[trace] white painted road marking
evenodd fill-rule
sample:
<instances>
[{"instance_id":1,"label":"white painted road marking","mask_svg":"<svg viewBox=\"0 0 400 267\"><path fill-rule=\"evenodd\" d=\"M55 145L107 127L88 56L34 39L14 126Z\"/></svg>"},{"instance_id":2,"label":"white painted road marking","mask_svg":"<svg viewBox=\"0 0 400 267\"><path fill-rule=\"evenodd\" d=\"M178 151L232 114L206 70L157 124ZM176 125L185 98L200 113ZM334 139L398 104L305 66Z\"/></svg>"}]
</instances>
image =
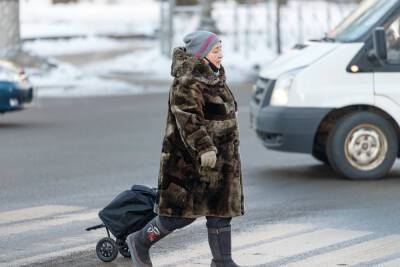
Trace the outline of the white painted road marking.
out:
<instances>
[{"instance_id":1,"label":"white painted road marking","mask_svg":"<svg viewBox=\"0 0 400 267\"><path fill-rule=\"evenodd\" d=\"M33 207L4 212L0 212L0 225L10 223L21 221L41 218L63 213L74 212L84 208L76 206L54 205L46 205L42 206Z\"/></svg>"},{"instance_id":2,"label":"white painted road marking","mask_svg":"<svg viewBox=\"0 0 400 267\"><path fill-rule=\"evenodd\" d=\"M366 263L376 260L388 259L386 263L379 264L379 266L400 266L400 259L393 259L393 255L400 252L400 235L395 235L375 237L380 235L369 236L372 232L331 228L317 228L310 224L276 224L272 225L262 225L247 229L247 232L232 232L233 257L238 264L245 265L261 266L278 261L292 260L284 266L319 266L336 266L340 264L354 265ZM36 207L0 213L0 244L4 244L10 240L19 240L28 230L31 235L41 236L47 228L66 226L76 223L86 223L90 226L100 222L98 215L98 210L87 210L83 207L46 205L47 206ZM48 238L45 242L41 240L31 243L29 248L23 247L19 248L5 247L0 255L0 266L18 266L79 252L91 250L94 252L97 241L106 236L104 229L88 232L82 230L67 236L59 235ZM158 250L158 246L165 248L168 241L162 240L152 248L154 266L209 266L212 257L207 239L199 241L195 240L185 240L182 244L182 248L168 253ZM200 218L188 227L200 227L204 229L206 236L205 218ZM333 246L343 242L349 242L345 248L342 244L336 250ZM318 249L330 247L326 252ZM188 231L187 227L176 231ZM189 242L195 242L191 246Z\"/></svg>"},{"instance_id":3,"label":"white painted road marking","mask_svg":"<svg viewBox=\"0 0 400 267\"><path fill-rule=\"evenodd\" d=\"M308 224L280 224L276 225L269 225L256 227L250 232L233 233L232 238L232 243L233 249L244 246L250 245L261 240L268 240L291 234L294 234L300 231L312 230L312 226ZM187 260L201 256L206 259L211 259L210 249L207 241L194 245L184 246L182 250L174 251L153 260L154 266L165 265L173 265L179 262L179 266L181 266L180 260ZM197 264L206 264L204 260L192 259ZM238 258L238 252L233 254ZM185 258L181 258L183 254ZM209 267L209 260L207 260Z\"/></svg>"},{"instance_id":4,"label":"white painted road marking","mask_svg":"<svg viewBox=\"0 0 400 267\"><path fill-rule=\"evenodd\" d=\"M349 266L362 263L371 261L400 251L400 235L392 235L364 242L348 247L313 257L288 265L292 267L297 266L333 266L342 265Z\"/></svg>"},{"instance_id":5,"label":"white painted road marking","mask_svg":"<svg viewBox=\"0 0 400 267\"><path fill-rule=\"evenodd\" d=\"M394 259L396 260L392 260L382 264L380 264L380 267L396 267L400 266L400 259Z\"/></svg>"},{"instance_id":6,"label":"white painted road marking","mask_svg":"<svg viewBox=\"0 0 400 267\"><path fill-rule=\"evenodd\" d=\"M93 220L98 218L98 210L91 210L84 212L58 216L52 219L35 222L17 223L12 225L0 226L0 237L15 234L23 233L29 231L35 231L47 229L49 227L64 225L64 224L78 222Z\"/></svg>"}]
</instances>

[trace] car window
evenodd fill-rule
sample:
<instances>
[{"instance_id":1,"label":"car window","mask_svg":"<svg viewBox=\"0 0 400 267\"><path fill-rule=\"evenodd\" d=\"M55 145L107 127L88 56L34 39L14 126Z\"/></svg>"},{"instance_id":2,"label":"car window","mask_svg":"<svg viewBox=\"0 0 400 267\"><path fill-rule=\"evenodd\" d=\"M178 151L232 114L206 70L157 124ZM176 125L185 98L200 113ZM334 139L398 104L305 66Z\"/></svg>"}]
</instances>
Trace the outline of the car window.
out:
<instances>
[{"instance_id":1,"label":"car window","mask_svg":"<svg viewBox=\"0 0 400 267\"><path fill-rule=\"evenodd\" d=\"M400 66L400 12L398 16L395 20L394 20L386 30L387 45L388 53L388 63L391 64L399 64Z\"/></svg>"}]
</instances>

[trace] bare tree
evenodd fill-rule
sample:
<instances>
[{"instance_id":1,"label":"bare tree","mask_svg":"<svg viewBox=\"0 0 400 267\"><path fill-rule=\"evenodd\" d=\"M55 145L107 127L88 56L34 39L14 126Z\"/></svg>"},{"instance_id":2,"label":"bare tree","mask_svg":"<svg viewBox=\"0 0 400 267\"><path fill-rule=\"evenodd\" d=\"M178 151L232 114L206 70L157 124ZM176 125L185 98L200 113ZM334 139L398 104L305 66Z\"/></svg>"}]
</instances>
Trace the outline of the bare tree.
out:
<instances>
[{"instance_id":1,"label":"bare tree","mask_svg":"<svg viewBox=\"0 0 400 267\"><path fill-rule=\"evenodd\" d=\"M16 56L20 52L21 48L19 10L19 0L0 0L0 58L11 58Z\"/></svg>"},{"instance_id":2,"label":"bare tree","mask_svg":"<svg viewBox=\"0 0 400 267\"><path fill-rule=\"evenodd\" d=\"M200 21L198 28L200 30L205 30L213 32L217 34L221 33L220 32L217 27L216 23L212 16L212 0L201 0L200 2L201 6L201 10Z\"/></svg>"}]
</instances>

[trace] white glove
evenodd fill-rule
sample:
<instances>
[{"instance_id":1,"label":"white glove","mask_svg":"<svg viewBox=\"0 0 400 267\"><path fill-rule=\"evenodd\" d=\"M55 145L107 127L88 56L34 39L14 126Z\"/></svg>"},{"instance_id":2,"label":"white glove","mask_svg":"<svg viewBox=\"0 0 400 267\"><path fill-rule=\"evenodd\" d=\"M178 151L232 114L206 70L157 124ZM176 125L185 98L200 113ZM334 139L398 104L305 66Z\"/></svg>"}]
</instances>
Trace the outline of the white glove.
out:
<instances>
[{"instance_id":1,"label":"white glove","mask_svg":"<svg viewBox=\"0 0 400 267\"><path fill-rule=\"evenodd\" d=\"M215 167L216 161L217 159L215 151L209 151L204 153L200 155L201 159L201 166L204 167L208 166L209 167Z\"/></svg>"}]
</instances>

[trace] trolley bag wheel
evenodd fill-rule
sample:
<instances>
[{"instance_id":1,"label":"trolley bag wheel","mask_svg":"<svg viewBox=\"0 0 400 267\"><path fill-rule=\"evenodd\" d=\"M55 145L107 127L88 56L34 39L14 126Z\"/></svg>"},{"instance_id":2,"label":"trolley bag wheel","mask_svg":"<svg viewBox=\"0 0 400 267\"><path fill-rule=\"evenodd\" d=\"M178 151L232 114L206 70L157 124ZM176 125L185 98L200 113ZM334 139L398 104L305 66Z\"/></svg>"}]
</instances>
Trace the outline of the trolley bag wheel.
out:
<instances>
[{"instance_id":1,"label":"trolley bag wheel","mask_svg":"<svg viewBox=\"0 0 400 267\"><path fill-rule=\"evenodd\" d=\"M130 258L131 256L130 251L129 253L129 249L127 245L122 245L124 246L119 247L119 251L122 256L126 258Z\"/></svg>"},{"instance_id":2,"label":"trolley bag wheel","mask_svg":"<svg viewBox=\"0 0 400 267\"><path fill-rule=\"evenodd\" d=\"M121 239L117 239L116 242L116 243L118 246L119 253L124 257L127 258L131 257L128 246L127 247L126 241Z\"/></svg>"},{"instance_id":3,"label":"trolley bag wheel","mask_svg":"<svg viewBox=\"0 0 400 267\"><path fill-rule=\"evenodd\" d=\"M104 262L110 262L114 260L117 257L118 253L118 249L117 245L113 239L109 237L105 237L98 241L96 248L96 253L99 259L103 261Z\"/></svg>"}]
</instances>

